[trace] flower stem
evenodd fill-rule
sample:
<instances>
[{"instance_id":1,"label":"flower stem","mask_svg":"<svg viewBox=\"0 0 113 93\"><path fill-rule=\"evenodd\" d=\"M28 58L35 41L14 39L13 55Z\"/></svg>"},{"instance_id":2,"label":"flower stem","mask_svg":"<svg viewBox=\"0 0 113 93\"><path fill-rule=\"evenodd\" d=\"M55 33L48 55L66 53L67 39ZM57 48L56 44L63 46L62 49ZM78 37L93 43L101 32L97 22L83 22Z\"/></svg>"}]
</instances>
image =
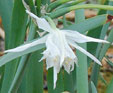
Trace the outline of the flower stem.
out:
<instances>
[{"instance_id":1,"label":"flower stem","mask_svg":"<svg viewBox=\"0 0 113 93\"><path fill-rule=\"evenodd\" d=\"M75 5L70 7L62 8L47 15L50 16L52 18L56 18L65 14L73 10L82 9L91 9L89 8L94 9L98 9L109 10L113 10L113 6L104 5L100 5L96 4L98 5L94 4L86 4L82 5Z\"/></svg>"},{"instance_id":2,"label":"flower stem","mask_svg":"<svg viewBox=\"0 0 113 93\"><path fill-rule=\"evenodd\" d=\"M44 17L48 20L48 21L53 29L56 29L56 25L55 24L51 18L47 16Z\"/></svg>"}]
</instances>

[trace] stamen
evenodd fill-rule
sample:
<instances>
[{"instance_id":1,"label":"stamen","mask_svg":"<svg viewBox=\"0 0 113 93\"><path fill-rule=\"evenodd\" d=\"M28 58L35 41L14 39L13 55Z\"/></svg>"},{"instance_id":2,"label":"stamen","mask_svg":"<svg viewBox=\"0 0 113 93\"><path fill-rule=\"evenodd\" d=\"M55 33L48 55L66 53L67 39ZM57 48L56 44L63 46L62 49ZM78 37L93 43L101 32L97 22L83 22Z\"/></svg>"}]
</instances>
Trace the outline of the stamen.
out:
<instances>
[{"instance_id":1,"label":"stamen","mask_svg":"<svg viewBox=\"0 0 113 93\"><path fill-rule=\"evenodd\" d=\"M70 64L69 63L70 61L71 63L72 59L68 57L66 57L64 62L65 62L66 65Z\"/></svg>"},{"instance_id":2,"label":"stamen","mask_svg":"<svg viewBox=\"0 0 113 93\"><path fill-rule=\"evenodd\" d=\"M59 57L57 56L55 57L54 57L53 61L56 62L58 62L59 61Z\"/></svg>"}]
</instances>

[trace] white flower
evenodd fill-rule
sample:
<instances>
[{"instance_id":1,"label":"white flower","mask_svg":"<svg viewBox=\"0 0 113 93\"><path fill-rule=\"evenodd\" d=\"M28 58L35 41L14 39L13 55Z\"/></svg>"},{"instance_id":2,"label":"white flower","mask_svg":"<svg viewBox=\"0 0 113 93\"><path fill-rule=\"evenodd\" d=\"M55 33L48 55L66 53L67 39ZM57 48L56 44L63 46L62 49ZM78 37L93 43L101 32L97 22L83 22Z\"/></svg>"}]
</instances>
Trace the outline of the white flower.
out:
<instances>
[{"instance_id":1,"label":"white flower","mask_svg":"<svg viewBox=\"0 0 113 93\"><path fill-rule=\"evenodd\" d=\"M71 46L79 50L85 54L97 63L101 65L100 61L91 54L89 53L85 50L79 46L78 47L77 43L94 42L99 42L108 43L108 42L104 40L96 39L83 35L76 31L68 30L60 30L57 28L52 28L48 22L43 18L40 18L35 15L32 13L28 11L26 11L31 17L35 19L39 28L49 33L47 34L36 41L29 43L19 47L12 49L4 51L7 52L19 52L24 50L30 47L35 46L42 43L45 43L46 49L43 53L43 58L42 56L41 60L46 59L47 70L48 69L52 67L53 67L54 73L54 88L56 87L57 75L57 73L59 73L61 67L63 66L65 70L69 73L74 69L74 64L78 63L77 62L77 58L75 54L71 48L70 46Z\"/></svg>"}]
</instances>

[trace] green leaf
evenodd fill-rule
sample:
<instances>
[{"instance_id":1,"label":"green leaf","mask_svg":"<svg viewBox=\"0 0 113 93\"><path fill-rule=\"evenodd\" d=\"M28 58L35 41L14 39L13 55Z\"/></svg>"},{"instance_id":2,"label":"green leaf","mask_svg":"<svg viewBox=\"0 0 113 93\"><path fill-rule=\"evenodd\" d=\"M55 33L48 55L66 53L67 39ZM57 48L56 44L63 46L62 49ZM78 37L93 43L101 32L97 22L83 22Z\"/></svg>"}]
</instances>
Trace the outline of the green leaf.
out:
<instances>
[{"instance_id":1,"label":"green leaf","mask_svg":"<svg viewBox=\"0 0 113 93\"><path fill-rule=\"evenodd\" d=\"M8 44L9 38L11 27L11 20L12 14L13 4L13 0L8 1L10 0L0 0L0 16L2 17L3 27L5 31L5 48L8 49Z\"/></svg>"},{"instance_id":2,"label":"green leaf","mask_svg":"<svg viewBox=\"0 0 113 93\"><path fill-rule=\"evenodd\" d=\"M101 74L99 74L99 77L102 82L106 85L107 85L107 82Z\"/></svg>"},{"instance_id":3,"label":"green leaf","mask_svg":"<svg viewBox=\"0 0 113 93\"><path fill-rule=\"evenodd\" d=\"M70 73L70 74L65 71L64 72L64 91L67 91L71 93L74 93L74 85L72 73Z\"/></svg>"},{"instance_id":4,"label":"green leaf","mask_svg":"<svg viewBox=\"0 0 113 93\"><path fill-rule=\"evenodd\" d=\"M18 89L20 85L25 71L28 64L29 64L29 59L31 62L30 58L31 54L26 54L28 55L23 56L20 61L18 68L13 81L10 87L10 88L9 92L13 93L17 92ZM35 35L36 31L36 27L32 21L31 23L29 35L27 41L29 41L33 39ZM32 58L34 56L33 60L36 60L34 59L38 60L36 59L37 57L36 58L37 54L35 54L36 56L33 55ZM32 69L30 66L28 69L31 68L31 70L33 70L37 67L35 67L36 65L35 63L35 65ZM28 89L25 89L28 90L29 89L30 93L32 93L30 90L32 90L32 88L28 88ZM18 90L22 92L25 90L22 89L23 90ZM42 84L42 86L39 86L43 88L43 83ZM42 71L43 72L43 71L42 67L44 66L41 67ZM43 74L42 72L42 75L39 76L43 76ZM31 67L31 63L30 61L30 65ZM29 84L26 85L26 86L27 87ZM33 90L35 93L37 92ZM36 78L37 73L35 76ZM43 80L40 81L44 82L43 81ZM38 88L34 89L37 90L37 89ZM27 75L29 74L28 72ZM30 81L25 81L28 82ZM29 75L28 77L30 77ZM42 77L40 78L42 79ZM37 80L39 80L38 78ZM30 74L31 76L31 73ZM33 78L33 75L32 76ZM41 89L40 90L41 92Z\"/></svg>"},{"instance_id":5,"label":"green leaf","mask_svg":"<svg viewBox=\"0 0 113 93\"><path fill-rule=\"evenodd\" d=\"M69 74L65 71L64 72L64 91L68 91L72 93L76 92L75 91L76 85L75 87L76 83L76 64L73 72ZM83 14L84 11L76 10L76 23L77 23L81 21L83 21L81 20L85 18ZM81 15L81 16L80 17L80 15ZM80 20L79 21L79 19L80 19ZM67 27L68 27L68 26L67 25Z\"/></svg>"},{"instance_id":6,"label":"green leaf","mask_svg":"<svg viewBox=\"0 0 113 93\"><path fill-rule=\"evenodd\" d=\"M22 67L27 69L25 70L26 69L22 70L22 72L24 75L23 79L22 76L19 81L21 82L22 79L22 82L18 91L18 93L42 93L43 91L43 64L41 61L39 64L38 59L39 61L41 57L40 53L41 55L42 50L38 51L37 51L33 53L32 53L28 61L29 62L25 62L24 60L21 62L28 64L24 67ZM28 38L28 41L32 40L34 37L36 33L36 26L32 23L34 22L31 22L30 31ZM28 54L22 57L22 58L30 55ZM20 66L22 65L20 64L19 64ZM16 81L17 83L19 82L17 81ZM37 69L38 67L38 71Z\"/></svg>"},{"instance_id":7,"label":"green leaf","mask_svg":"<svg viewBox=\"0 0 113 93\"><path fill-rule=\"evenodd\" d=\"M26 21L27 17L25 13L25 9L24 8L21 0L15 0L14 3L13 11L12 16L11 25L8 29L11 31L7 33L9 34L9 38L8 36L9 43L8 44L8 48L13 48L23 43L24 42L26 27ZM4 76L3 83L1 91L3 93L8 93L8 90L13 79L14 75L15 74L18 63L19 58L18 60L17 58L16 60L14 60L10 63L5 66L5 72ZM9 12L11 12L10 10Z\"/></svg>"},{"instance_id":8,"label":"green leaf","mask_svg":"<svg viewBox=\"0 0 113 93\"><path fill-rule=\"evenodd\" d=\"M25 57L21 57L23 58L21 59L16 73L11 85L9 91L8 89L8 93L16 93L21 82L21 78L22 78L24 73L23 70L24 72L26 68L25 68L29 59L30 53L29 55Z\"/></svg>"},{"instance_id":9,"label":"green leaf","mask_svg":"<svg viewBox=\"0 0 113 93\"><path fill-rule=\"evenodd\" d=\"M24 76L22 80L22 83L19 90L18 90L18 93L43 93L43 62L39 62L40 59L42 55L39 55L42 53L42 49L41 51L39 50L35 52L31 54L31 55L27 63L27 65ZM21 89L21 92L19 92L20 91Z\"/></svg>"},{"instance_id":10,"label":"green leaf","mask_svg":"<svg viewBox=\"0 0 113 93\"><path fill-rule=\"evenodd\" d=\"M106 93L113 93L113 77L110 83L107 88Z\"/></svg>"},{"instance_id":11,"label":"green leaf","mask_svg":"<svg viewBox=\"0 0 113 93\"><path fill-rule=\"evenodd\" d=\"M25 69L22 71L24 75L23 79L23 81L21 76L20 80L21 78L20 83L22 79L22 82L18 91L18 93L43 93L43 62L38 63L40 62L38 62L42 56L43 55L40 55L42 51L43 50L39 50L31 54L30 58L29 58L28 62L25 62L23 59L23 62L27 64L24 68L26 68L26 71ZM30 31L29 35L28 40L29 41L33 39L36 33L37 27L32 23L34 22L31 22ZM37 15L40 16L40 10L41 0L37 0L36 2L37 6ZM32 10L32 12L33 10L36 15L35 7L30 4L30 2L31 2L33 1L29 0L29 4L31 5ZM23 57L29 56L29 55L30 54L26 55ZM25 75L24 73L25 71Z\"/></svg>"},{"instance_id":12,"label":"green leaf","mask_svg":"<svg viewBox=\"0 0 113 93\"><path fill-rule=\"evenodd\" d=\"M78 60L78 67L76 67L76 75L77 89L77 93L88 93L88 88L89 90L88 85L88 78L87 63L87 56L79 51L77 50L76 52ZM84 14L84 10L80 9L82 10L78 10L74 12L76 13L75 19L75 23L84 22L85 18ZM83 44L79 44L82 48L87 49L86 45L87 47L87 44L85 43Z\"/></svg>"},{"instance_id":13,"label":"green leaf","mask_svg":"<svg viewBox=\"0 0 113 93\"><path fill-rule=\"evenodd\" d=\"M87 35L91 37L98 38L103 40L108 30L108 28L110 24L111 23L108 23L103 26L104 27L101 26L88 32L88 34ZM91 43L88 43L87 49L88 47L88 52L89 52L94 55L98 58L102 45L102 43L97 44L99 43L95 43L89 42ZM90 64L89 62L91 62L91 60L89 57L88 60L88 64ZM89 66L90 66L91 65L89 65Z\"/></svg>"},{"instance_id":14,"label":"green leaf","mask_svg":"<svg viewBox=\"0 0 113 93\"><path fill-rule=\"evenodd\" d=\"M104 44L104 46L102 47L102 44L98 44L97 51L96 51L96 57L98 57L98 59L101 61L104 56L108 48L109 48L110 44ZM93 70L92 70L91 81L93 81L94 84L95 84L96 87L98 82L99 72L100 71L100 66L98 64L94 63ZM102 34L105 34L106 31L106 32L109 26L109 23L103 26L102 32L101 32L101 36L100 36L101 39L104 39L104 36ZM107 40L109 41L112 42L112 38L111 38L111 35L112 35L112 31L111 30ZM113 14L113 11L107 11L107 13L112 15ZM109 5L113 5L113 1L111 1L109 2ZM111 34L111 35L110 34ZM110 39L111 39L111 40Z\"/></svg>"},{"instance_id":15,"label":"green leaf","mask_svg":"<svg viewBox=\"0 0 113 93\"><path fill-rule=\"evenodd\" d=\"M86 19L86 20L76 24L71 25L64 29L66 29L75 30L81 33L84 33L88 31L98 27L106 23L107 19L107 15L105 13L104 15L100 15L92 18Z\"/></svg>"},{"instance_id":16,"label":"green leaf","mask_svg":"<svg viewBox=\"0 0 113 93\"><path fill-rule=\"evenodd\" d=\"M97 93L97 90L93 82L91 80L91 83L92 93Z\"/></svg>"},{"instance_id":17,"label":"green leaf","mask_svg":"<svg viewBox=\"0 0 113 93\"><path fill-rule=\"evenodd\" d=\"M113 41L113 37L112 39L113 33L113 27L109 34L107 40L108 42L109 40L110 44L104 44L104 45L101 51L99 57L100 55L99 59L102 59L104 56L106 52L112 43Z\"/></svg>"},{"instance_id":18,"label":"green leaf","mask_svg":"<svg viewBox=\"0 0 113 93\"><path fill-rule=\"evenodd\" d=\"M58 0L56 1L52 2L54 3L49 4L48 9L46 9L50 12L51 11L60 5L61 5L67 2L72 1L70 0Z\"/></svg>"},{"instance_id":19,"label":"green leaf","mask_svg":"<svg viewBox=\"0 0 113 93\"><path fill-rule=\"evenodd\" d=\"M48 16L50 16L52 18L56 18L62 16L67 13L73 10L82 9L97 9L110 10L112 11L113 10L113 6L107 5L91 4L84 4L80 5L74 5L69 7L58 9L60 10L54 11L48 14Z\"/></svg>"},{"instance_id":20,"label":"green leaf","mask_svg":"<svg viewBox=\"0 0 113 93\"><path fill-rule=\"evenodd\" d=\"M53 78L54 76L53 75L54 71L53 73L53 68L51 68L48 70L47 77L47 81L48 93L62 93L64 90L63 85L64 87L63 80L63 75L61 70L60 73L59 72L57 79L58 77L55 90L53 87L54 86L53 83Z\"/></svg>"},{"instance_id":21,"label":"green leaf","mask_svg":"<svg viewBox=\"0 0 113 93\"><path fill-rule=\"evenodd\" d=\"M88 93L88 77L87 64L87 56L82 53L81 52L77 50L76 54L77 53L78 62L77 73L77 93ZM80 46L86 49L86 44L80 44Z\"/></svg>"},{"instance_id":22,"label":"green leaf","mask_svg":"<svg viewBox=\"0 0 113 93\"><path fill-rule=\"evenodd\" d=\"M113 28L110 32L108 37L107 40L108 42L109 40L110 44L104 44L104 46L103 46L99 55L99 60L101 61L105 54L108 49L113 41L113 37L112 39L113 33ZM91 80L94 82L95 86L97 85L99 72L100 68L101 67L97 64L94 64L93 70L92 74L93 73L91 77Z\"/></svg>"},{"instance_id":23,"label":"green leaf","mask_svg":"<svg viewBox=\"0 0 113 93\"><path fill-rule=\"evenodd\" d=\"M2 19L2 22L5 33L5 49L8 49L9 35L10 35L11 21L12 12L13 4L13 0L0 0L0 15ZM3 67L1 68L0 69L1 78L0 83L0 90L2 86L3 77L4 73L4 68L6 67Z\"/></svg>"},{"instance_id":24,"label":"green leaf","mask_svg":"<svg viewBox=\"0 0 113 93\"><path fill-rule=\"evenodd\" d=\"M57 8L54 10L57 11L59 9L67 7L74 5L76 5L82 2L87 1L85 0L76 0L78 1L73 1L69 3L63 4L61 5Z\"/></svg>"},{"instance_id":25,"label":"green leaf","mask_svg":"<svg viewBox=\"0 0 113 93\"><path fill-rule=\"evenodd\" d=\"M113 66L113 62L111 61L106 57L106 61L112 68Z\"/></svg>"}]
</instances>

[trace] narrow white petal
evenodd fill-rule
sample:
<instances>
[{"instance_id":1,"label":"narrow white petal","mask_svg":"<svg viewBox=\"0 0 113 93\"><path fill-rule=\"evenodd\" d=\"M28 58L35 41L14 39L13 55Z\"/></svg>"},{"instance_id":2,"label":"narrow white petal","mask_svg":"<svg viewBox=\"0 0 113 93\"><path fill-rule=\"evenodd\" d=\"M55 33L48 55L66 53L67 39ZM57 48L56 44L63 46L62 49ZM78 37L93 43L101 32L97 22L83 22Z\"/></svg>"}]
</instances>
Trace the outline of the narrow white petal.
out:
<instances>
[{"instance_id":1,"label":"narrow white petal","mask_svg":"<svg viewBox=\"0 0 113 93\"><path fill-rule=\"evenodd\" d=\"M40 18L34 14L27 10L26 11L29 15L35 19L36 19L36 21L38 25L39 28L45 31L49 32L53 31L53 30L50 25L44 18Z\"/></svg>"},{"instance_id":2,"label":"narrow white petal","mask_svg":"<svg viewBox=\"0 0 113 93\"><path fill-rule=\"evenodd\" d=\"M68 74L70 74L70 64L63 63L65 64L63 64L65 71L67 71Z\"/></svg>"},{"instance_id":3,"label":"narrow white petal","mask_svg":"<svg viewBox=\"0 0 113 93\"><path fill-rule=\"evenodd\" d=\"M71 65L71 71L75 70L74 69L74 62L72 62Z\"/></svg>"},{"instance_id":4,"label":"narrow white petal","mask_svg":"<svg viewBox=\"0 0 113 93\"><path fill-rule=\"evenodd\" d=\"M18 47L11 49L5 51L5 53L10 52L20 52L25 50L31 47L36 46L36 45L45 43L46 39L48 35L45 36L37 40L27 44L22 45Z\"/></svg>"},{"instance_id":5,"label":"narrow white petal","mask_svg":"<svg viewBox=\"0 0 113 93\"><path fill-rule=\"evenodd\" d=\"M73 42L69 42L70 44L71 45L82 52L83 53L85 54L93 60L100 65L102 65L100 61L95 57L84 49L79 46L75 43Z\"/></svg>"},{"instance_id":6,"label":"narrow white petal","mask_svg":"<svg viewBox=\"0 0 113 93\"><path fill-rule=\"evenodd\" d=\"M54 74L54 90L56 88L57 76L57 71L55 67L53 68L54 72L53 76Z\"/></svg>"},{"instance_id":7,"label":"narrow white petal","mask_svg":"<svg viewBox=\"0 0 113 93\"><path fill-rule=\"evenodd\" d=\"M62 32L58 30L56 36L56 37L59 42L57 45L59 48L61 57L60 55L60 66L61 68L64 61L66 52L66 51L65 47L67 43L66 39L65 38L64 33L62 33Z\"/></svg>"},{"instance_id":8,"label":"narrow white petal","mask_svg":"<svg viewBox=\"0 0 113 93\"><path fill-rule=\"evenodd\" d=\"M51 34L50 34L47 39L46 44L46 46L51 55L51 56L56 57L54 56L60 55L59 49L58 48L54 43L52 39L53 39Z\"/></svg>"},{"instance_id":9,"label":"narrow white petal","mask_svg":"<svg viewBox=\"0 0 113 93\"><path fill-rule=\"evenodd\" d=\"M84 35L79 33L80 32L69 30L60 30L62 31L66 34L67 38L72 40L78 43L92 42L106 43L110 43L109 42L105 40L97 39L90 37Z\"/></svg>"},{"instance_id":10,"label":"narrow white petal","mask_svg":"<svg viewBox=\"0 0 113 93\"><path fill-rule=\"evenodd\" d=\"M47 71L49 68L50 68L54 66L54 62L53 62L52 58L48 57L46 60Z\"/></svg>"},{"instance_id":11,"label":"narrow white petal","mask_svg":"<svg viewBox=\"0 0 113 93\"><path fill-rule=\"evenodd\" d=\"M30 47L32 45L28 44L24 44L26 45L23 45L13 49L6 50L5 53L10 52L18 52L23 51Z\"/></svg>"}]
</instances>

